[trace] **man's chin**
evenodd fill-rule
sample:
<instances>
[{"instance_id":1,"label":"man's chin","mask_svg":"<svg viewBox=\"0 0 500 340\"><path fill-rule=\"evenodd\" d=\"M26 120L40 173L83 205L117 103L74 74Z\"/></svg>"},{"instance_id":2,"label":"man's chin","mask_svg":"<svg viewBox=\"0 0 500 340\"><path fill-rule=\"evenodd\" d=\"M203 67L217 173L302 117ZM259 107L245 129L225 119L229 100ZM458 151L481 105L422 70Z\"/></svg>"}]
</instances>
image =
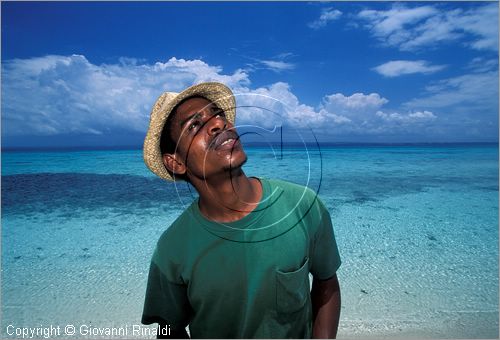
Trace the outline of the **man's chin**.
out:
<instances>
[{"instance_id":1,"label":"man's chin","mask_svg":"<svg viewBox=\"0 0 500 340\"><path fill-rule=\"evenodd\" d=\"M240 160L235 160L223 167L225 171L233 172L233 171L241 169L242 166L247 162L248 158L245 153L243 158Z\"/></svg>"}]
</instances>

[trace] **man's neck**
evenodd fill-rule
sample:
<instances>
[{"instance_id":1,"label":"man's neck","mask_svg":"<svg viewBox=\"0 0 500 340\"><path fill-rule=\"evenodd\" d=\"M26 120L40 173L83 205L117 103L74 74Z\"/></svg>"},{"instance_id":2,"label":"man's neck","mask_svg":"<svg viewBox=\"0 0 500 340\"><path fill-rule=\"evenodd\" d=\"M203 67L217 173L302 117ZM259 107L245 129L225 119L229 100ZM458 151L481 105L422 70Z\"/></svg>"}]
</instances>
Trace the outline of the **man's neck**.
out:
<instances>
[{"instance_id":1,"label":"man's neck","mask_svg":"<svg viewBox=\"0 0 500 340\"><path fill-rule=\"evenodd\" d=\"M200 197L199 202L199 207L202 214L209 219L218 222L232 222L240 219L247 215L256 208L262 197L262 186L259 180L255 178L250 178L245 175L243 171L237 173L215 181L211 181L207 180L202 183L195 185Z\"/></svg>"}]
</instances>

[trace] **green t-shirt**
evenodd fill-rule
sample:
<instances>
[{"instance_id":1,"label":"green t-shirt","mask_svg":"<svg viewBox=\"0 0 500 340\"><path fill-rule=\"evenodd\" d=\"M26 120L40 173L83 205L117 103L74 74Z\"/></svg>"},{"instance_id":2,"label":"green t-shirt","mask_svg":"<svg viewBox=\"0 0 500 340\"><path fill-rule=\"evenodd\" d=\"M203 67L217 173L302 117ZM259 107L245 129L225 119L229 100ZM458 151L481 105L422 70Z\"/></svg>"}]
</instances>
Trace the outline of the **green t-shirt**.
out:
<instances>
[{"instance_id":1,"label":"green t-shirt","mask_svg":"<svg viewBox=\"0 0 500 340\"><path fill-rule=\"evenodd\" d=\"M181 329L189 325L190 335L194 338L310 338L312 334L312 313L309 280L309 273L319 280L329 279L335 274L341 263L328 211L313 191L305 187L283 181L260 179L263 189L262 200L253 211L238 221L227 223L216 223L205 218L199 210L198 199L194 201L160 237L152 258L147 287L142 323L147 324L159 322Z\"/></svg>"}]
</instances>

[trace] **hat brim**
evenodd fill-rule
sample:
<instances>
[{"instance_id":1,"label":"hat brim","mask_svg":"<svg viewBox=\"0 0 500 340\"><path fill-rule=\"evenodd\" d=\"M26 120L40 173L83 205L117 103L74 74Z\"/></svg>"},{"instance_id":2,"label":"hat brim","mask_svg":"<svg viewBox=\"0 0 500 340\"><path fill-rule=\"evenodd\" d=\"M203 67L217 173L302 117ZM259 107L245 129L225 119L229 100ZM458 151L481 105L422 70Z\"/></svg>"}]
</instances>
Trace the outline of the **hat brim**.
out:
<instances>
[{"instance_id":1,"label":"hat brim","mask_svg":"<svg viewBox=\"0 0 500 340\"><path fill-rule=\"evenodd\" d=\"M192 86L179 93L165 92L159 97L153 106L148 130L144 141L143 150L144 161L150 170L161 178L171 181L175 180L169 173L165 167L163 161L160 146L161 135L165 124L173 109L181 102L189 97L198 96L204 97L215 104L225 112L227 120L234 124L236 102L233 93L228 87L223 84L215 82L207 82Z\"/></svg>"}]
</instances>

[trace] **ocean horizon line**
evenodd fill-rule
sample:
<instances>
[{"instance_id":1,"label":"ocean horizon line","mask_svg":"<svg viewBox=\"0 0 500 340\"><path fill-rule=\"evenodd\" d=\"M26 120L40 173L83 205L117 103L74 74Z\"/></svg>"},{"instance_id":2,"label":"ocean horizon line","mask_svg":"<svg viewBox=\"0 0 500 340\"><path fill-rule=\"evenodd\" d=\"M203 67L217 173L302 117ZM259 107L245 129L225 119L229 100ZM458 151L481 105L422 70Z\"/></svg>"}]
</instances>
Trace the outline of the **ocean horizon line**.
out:
<instances>
[{"instance_id":1,"label":"ocean horizon line","mask_svg":"<svg viewBox=\"0 0 500 340\"><path fill-rule=\"evenodd\" d=\"M345 148L352 147L466 147L499 146L499 141L494 142L317 142L283 142L283 147L288 148L299 147L304 145L308 146L333 147ZM15 146L1 147L1 152L56 152L87 151L142 150L142 145L100 145L96 146ZM246 142L243 147L252 148L266 147L270 145L274 147L279 147L279 142L273 142L269 143L265 142Z\"/></svg>"}]
</instances>

